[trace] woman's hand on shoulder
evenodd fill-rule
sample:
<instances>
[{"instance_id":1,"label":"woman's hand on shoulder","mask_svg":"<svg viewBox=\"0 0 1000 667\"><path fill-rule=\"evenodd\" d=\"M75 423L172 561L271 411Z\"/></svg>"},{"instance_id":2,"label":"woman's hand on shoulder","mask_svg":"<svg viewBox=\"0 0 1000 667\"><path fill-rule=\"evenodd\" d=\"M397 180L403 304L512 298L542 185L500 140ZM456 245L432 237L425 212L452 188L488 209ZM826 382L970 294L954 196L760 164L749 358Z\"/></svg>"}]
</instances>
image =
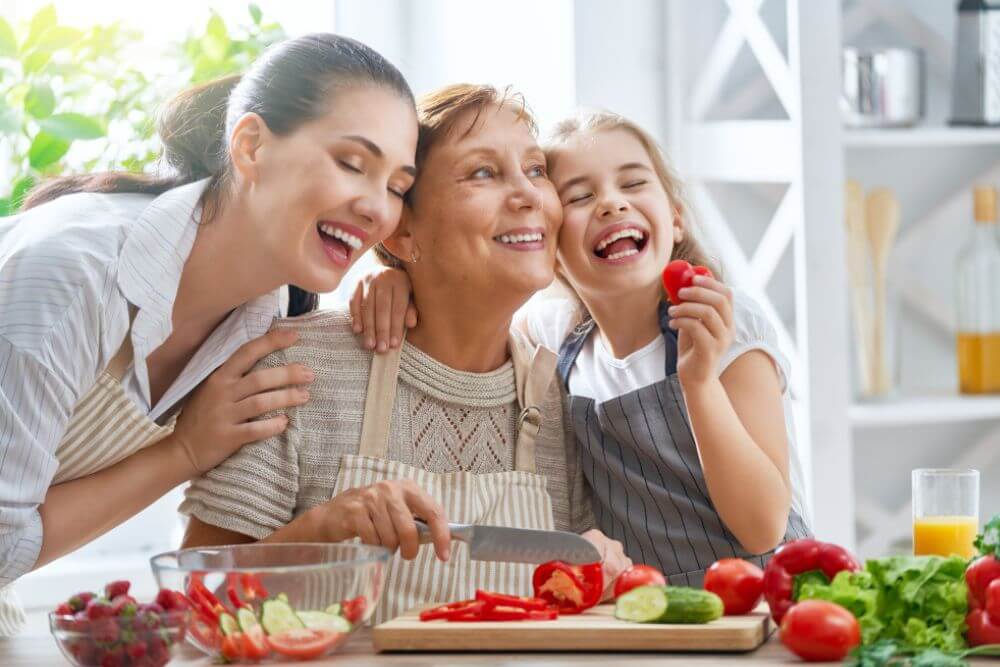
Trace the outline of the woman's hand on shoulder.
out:
<instances>
[{"instance_id":1,"label":"woman's hand on shoulder","mask_svg":"<svg viewBox=\"0 0 1000 667\"><path fill-rule=\"evenodd\" d=\"M692 286L681 289L679 295L683 300L681 304L670 306L668 313L670 317L669 326L678 332L678 355L677 372L683 387L690 388L718 378L717 371L719 360L732 343L734 334L733 301L732 290L716 279L706 276L696 276Z\"/></svg>"},{"instance_id":2,"label":"woman's hand on shoulder","mask_svg":"<svg viewBox=\"0 0 1000 667\"><path fill-rule=\"evenodd\" d=\"M632 566L632 560L625 555L622 543L607 536L599 530L592 529L580 534L584 538L591 542L601 554L601 559L605 590L602 596L602 601L610 599L613 595L614 584L618 576L625 570Z\"/></svg>"},{"instance_id":3,"label":"woman's hand on shoulder","mask_svg":"<svg viewBox=\"0 0 1000 667\"><path fill-rule=\"evenodd\" d=\"M304 404L310 396L305 386L314 381L313 371L299 364L270 368L253 369L259 361L272 353L289 347L297 341L297 332L290 330L274 330L249 342L236 351L233 356L201 383L188 400L178 418L170 443L179 448L190 463L192 478L202 474L218 465L244 445L280 434L287 426L287 416L280 415L258 420L262 415Z\"/></svg>"},{"instance_id":4,"label":"woman's hand on shoulder","mask_svg":"<svg viewBox=\"0 0 1000 667\"><path fill-rule=\"evenodd\" d=\"M411 284L407 273L400 269L379 266L365 274L358 283L350 302L350 310L354 332L361 335L365 347L380 353L401 345L405 328L414 328L417 322L417 311L411 300Z\"/></svg>"},{"instance_id":5,"label":"woman's hand on shoulder","mask_svg":"<svg viewBox=\"0 0 1000 667\"><path fill-rule=\"evenodd\" d=\"M306 514L314 527L313 532L318 540L334 542L358 538L365 544L382 546L392 551L398 550L404 559L411 560L417 556L420 542L418 529L414 518L420 518L428 525L436 554L441 561L449 560L451 537L446 516L440 504L410 479L381 481L370 486L347 489L326 503L312 508Z\"/></svg>"}]
</instances>

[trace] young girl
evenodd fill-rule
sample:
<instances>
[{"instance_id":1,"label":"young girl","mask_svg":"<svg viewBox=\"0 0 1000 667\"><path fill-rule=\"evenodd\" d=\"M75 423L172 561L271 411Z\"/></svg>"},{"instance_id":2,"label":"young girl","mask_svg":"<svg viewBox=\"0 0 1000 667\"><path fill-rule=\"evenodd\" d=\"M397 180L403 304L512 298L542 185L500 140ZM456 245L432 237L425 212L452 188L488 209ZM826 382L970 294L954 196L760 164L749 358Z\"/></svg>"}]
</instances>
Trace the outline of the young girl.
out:
<instances>
[{"instance_id":1,"label":"young girl","mask_svg":"<svg viewBox=\"0 0 1000 667\"><path fill-rule=\"evenodd\" d=\"M54 180L30 196L25 211L0 223L0 587L71 551L133 515L177 485L214 467L244 444L282 432L285 418L255 419L271 411L305 403L312 372L299 364L252 371L257 360L296 341L294 332L266 332L279 312L280 287L292 283L310 291L293 290L289 313L307 311L317 291L332 291L357 257L390 234L398 224L404 195L413 181L417 126L413 95L399 71L366 45L331 34L313 34L286 41L268 50L243 76L223 79L183 93L169 105L159 127L173 175L160 178L121 174L98 174ZM12 633L23 619L0 588L0 635Z\"/></svg>"},{"instance_id":2,"label":"young girl","mask_svg":"<svg viewBox=\"0 0 1000 667\"><path fill-rule=\"evenodd\" d=\"M680 293L681 304L671 305L664 295L660 275L672 258L709 265L692 234L692 225L678 182L652 138L634 123L613 114L601 113L561 122L547 151L549 173L565 211L557 258L560 274L578 299L540 301L522 313L521 324L535 341L559 351L559 372L571 395L571 412L587 478L593 492L598 526L610 537L622 541L630 559L660 567L674 584L701 585L705 569L721 557L743 557L761 564L781 541L807 536L800 469L794 446L786 360L777 350L775 333L753 300L704 275ZM359 328L372 303L358 291L352 304ZM387 339L382 332L365 332L370 347ZM399 292L398 276L386 277L382 287ZM394 310L406 311L400 299L392 299ZM384 311L374 319L389 321Z\"/></svg>"}]
</instances>

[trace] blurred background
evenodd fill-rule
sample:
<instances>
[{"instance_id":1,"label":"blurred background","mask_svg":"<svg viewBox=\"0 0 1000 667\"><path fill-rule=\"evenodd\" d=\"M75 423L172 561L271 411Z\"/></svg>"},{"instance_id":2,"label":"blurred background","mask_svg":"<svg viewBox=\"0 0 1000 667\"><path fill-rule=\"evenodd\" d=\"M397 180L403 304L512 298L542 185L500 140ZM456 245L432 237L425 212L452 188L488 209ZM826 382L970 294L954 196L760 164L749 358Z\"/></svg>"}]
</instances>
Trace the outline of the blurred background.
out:
<instances>
[{"instance_id":1,"label":"blurred background","mask_svg":"<svg viewBox=\"0 0 1000 667\"><path fill-rule=\"evenodd\" d=\"M911 549L910 470L921 467L972 467L981 470L981 522L1000 510L1000 394L960 392L956 337L962 327L954 277L961 271L960 247L973 231L971 186L1000 182L1000 129L951 125L957 68L963 60L956 3L939 0L539 0L326 0L322 2L231 1L151 3L0 0L0 216L15 213L25 192L48 175L103 169L155 170L158 147L152 125L159 102L191 84L240 70L273 41L311 31L334 31L365 41L399 66L418 95L459 80L513 86L525 95L545 130L579 106L607 108L632 118L659 139L689 186L703 236L725 267L727 280L750 292L765 305L794 364L795 415L817 533L871 556ZM45 606L101 578L148 579L147 558L180 542L177 490L142 514L84 549L23 579L18 588L32 606ZM325 308L341 304L354 280L349 276L342 291L322 297ZM878 243L866 229L882 222L887 232ZM862 216L850 217L859 192Z\"/></svg>"}]
</instances>

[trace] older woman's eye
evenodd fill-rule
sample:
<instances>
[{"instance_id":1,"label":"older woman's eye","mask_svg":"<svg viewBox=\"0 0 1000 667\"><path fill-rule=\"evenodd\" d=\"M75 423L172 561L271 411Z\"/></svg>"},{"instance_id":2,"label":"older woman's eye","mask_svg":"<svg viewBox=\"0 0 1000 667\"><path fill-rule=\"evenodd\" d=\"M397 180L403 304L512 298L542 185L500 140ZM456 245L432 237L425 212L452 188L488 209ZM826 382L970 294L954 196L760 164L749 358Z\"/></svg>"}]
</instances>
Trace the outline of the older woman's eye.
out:
<instances>
[{"instance_id":1,"label":"older woman's eye","mask_svg":"<svg viewBox=\"0 0 1000 667\"><path fill-rule=\"evenodd\" d=\"M495 176L495 171L490 167L481 167L475 170L470 176L471 179L486 179Z\"/></svg>"}]
</instances>

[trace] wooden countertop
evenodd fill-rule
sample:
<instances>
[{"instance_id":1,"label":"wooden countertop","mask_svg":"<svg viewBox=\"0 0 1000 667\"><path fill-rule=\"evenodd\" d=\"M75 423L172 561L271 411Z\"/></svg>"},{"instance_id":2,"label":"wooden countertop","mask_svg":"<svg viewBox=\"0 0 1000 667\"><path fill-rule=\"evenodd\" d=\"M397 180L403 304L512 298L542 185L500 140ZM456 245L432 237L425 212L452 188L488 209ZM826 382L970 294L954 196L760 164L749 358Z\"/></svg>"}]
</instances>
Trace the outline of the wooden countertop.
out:
<instances>
[{"instance_id":1,"label":"wooden countertop","mask_svg":"<svg viewBox=\"0 0 1000 667\"><path fill-rule=\"evenodd\" d=\"M699 653L522 653L512 654L490 653L419 653L375 654L369 629L362 629L355 634L341 652L325 660L302 663L319 667L341 667L348 664L352 667L400 667L477 666L488 665L516 667L554 667L562 665L622 665L637 666L738 664L747 667L804 664L785 650L774 636L757 651L741 654ZM4 667L63 667L68 664L49 632L45 614L32 614L26 631L20 636L0 641L0 664ZM170 664L180 667L211 667L213 662L191 647L184 646ZM993 660L969 660L972 665L997 665Z\"/></svg>"}]
</instances>

